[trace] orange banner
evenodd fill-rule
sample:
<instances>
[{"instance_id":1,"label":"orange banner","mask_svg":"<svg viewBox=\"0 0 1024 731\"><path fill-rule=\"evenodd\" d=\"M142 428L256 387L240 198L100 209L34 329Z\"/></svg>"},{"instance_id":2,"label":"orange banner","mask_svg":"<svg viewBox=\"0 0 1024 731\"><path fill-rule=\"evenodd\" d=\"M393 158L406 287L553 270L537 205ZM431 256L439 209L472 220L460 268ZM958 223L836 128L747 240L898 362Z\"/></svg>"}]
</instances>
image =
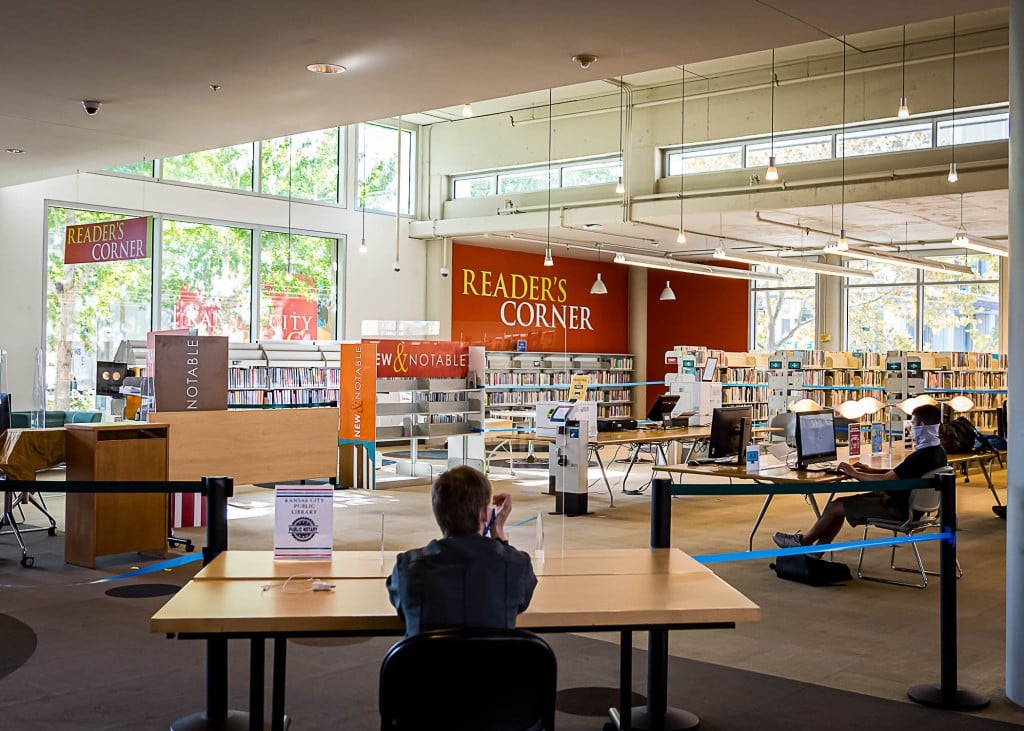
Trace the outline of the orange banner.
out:
<instances>
[{"instance_id":1,"label":"orange banner","mask_svg":"<svg viewBox=\"0 0 1024 731\"><path fill-rule=\"evenodd\" d=\"M339 432L339 444L361 444L368 447L372 455L376 436L375 432L376 376L376 346L371 343L343 343L340 347L340 381L339 404L340 417Z\"/></svg>"},{"instance_id":2,"label":"orange banner","mask_svg":"<svg viewBox=\"0 0 1024 731\"><path fill-rule=\"evenodd\" d=\"M468 344L460 342L437 341L387 340L363 340L364 343L375 345L377 351L376 356L377 376L381 378L466 378L469 363Z\"/></svg>"},{"instance_id":3,"label":"orange banner","mask_svg":"<svg viewBox=\"0 0 1024 731\"><path fill-rule=\"evenodd\" d=\"M607 261L603 262L556 256L554 267L544 267L542 255L454 244L452 248L452 338L493 350L557 351L624 353L628 351L628 267ZM600 295L589 293L599 273L609 293Z\"/></svg>"}]
</instances>

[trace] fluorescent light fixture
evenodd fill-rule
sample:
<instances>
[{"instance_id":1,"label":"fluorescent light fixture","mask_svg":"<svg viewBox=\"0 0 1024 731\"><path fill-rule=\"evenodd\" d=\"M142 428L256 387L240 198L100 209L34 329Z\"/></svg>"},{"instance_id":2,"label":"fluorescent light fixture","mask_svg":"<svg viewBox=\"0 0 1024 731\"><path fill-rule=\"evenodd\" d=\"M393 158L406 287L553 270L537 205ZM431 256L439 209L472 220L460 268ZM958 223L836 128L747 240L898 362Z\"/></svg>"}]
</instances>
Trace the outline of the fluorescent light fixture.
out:
<instances>
[{"instance_id":1,"label":"fluorescent light fixture","mask_svg":"<svg viewBox=\"0 0 1024 731\"><path fill-rule=\"evenodd\" d=\"M608 291L607 287L603 281L600 272L598 272L595 280L590 289L590 294L599 295L607 294Z\"/></svg>"},{"instance_id":2,"label":"fluorescent light fixture","mask_svg":"<svg viewBox=\"0 0 1024 731\"><path fill-rule=\"evenodd\" d=\"M324 63L312 63L306 66L308 71L320 74L339 74L344 73L347 69L343 66L331 63Z\"/></svg>"},{"instance_id":3,"label":"fluorescent light fixture","mask_svg":"<svg viewBox=\"0 0 1024 731\"><path fill-rule=\"evenodd\" d=\"M670 285L670 281L666 281L666 284L659 297L660 301L667 301L676 300L676 296Z\"/></svg>"},{"instance_id":4,"label":"fluorescent light fixture","mask_svg":"<svg viewBox=\"0 0 1024 731\"><path fill-rule=\"evenodd\" d=\"M928 259L905 257L886 254L859 248L851 248L847 250L840 250L834 245L825 247L825 252L839 254L843 256L888 264L907 266L929 271L950 274L954 273L969 274L974 274L973 270L966 266L955 264L940 262Z\"/></svg>"},{"instance_id":5,"label":"fluorescent light fixture","mask_svg":"<svg viewBox=\"0 0 1024 731\"><path fill-rule=\"evenodd\" d=\"M626 263L626 256L621 252L616 252L613 259L613 263Z\"/></svg>"},{"instance_id":6,"label":"fluorescent light fixture","mask_svg":"<svg viewBox=\"0 0 1024 731\"><path fill-rule=\"evenodd\" d=\"M987 254L1003 257L1009 257L1009 252L1008 247L998 242L978 237L969 237L963 226L961 226L951 241L952 246L962 247Z\"/></svg>"},{"instance_id":7,"label":"fluorescent light fixture","mask_svg":"<svg viewBox=\"0 0 1024 731\"><path fill-rule=\"evenodd\" d=\"M750 280L760 280L776 282L783 282L784 278L779 275L762 272L753 272L744 270L678 261L666 258L634 257L623 263L631 266L668 271L697 274L724 278Z\"/></svg>"},{"instance_id":8,"label":"fluorescent light fixture","mask_svg":"<svg viewBox=\"0 0 1024 731\"><path fill-rule=\"evenodd\" d=\"M717 259L740 262L762 264L808 271L827 275L845 277L868 279L875 279L874 274L867 271L853 269L846 267L813 262L806 262L773 255L766 255L753 253L728 251L723 249L716 249L713 256Z\"/></svg>"},{"instance_id":9,"label":"fluorescent light fixture","mask_svg":"<svg viewBox=\"0 0 1024 731\"><path fill-rule=\"evenodd\" d=\"M765 174L765 180L769 182L777 182L779 179L779 173L776 164L776 155L771 155L769 159L769 165Z\"/></svg>"},{"instance_id":10,"label":"fluorescent light fixture","mask_svg":"<svg viewBox=\"0 0 1024 731\"><path fill-rule=\"evenodd\" d=\"M463 105L462 112L462 116L467 118L474 116L474 113L470 102L468 102Z\"/></svg>"}]
</instances>

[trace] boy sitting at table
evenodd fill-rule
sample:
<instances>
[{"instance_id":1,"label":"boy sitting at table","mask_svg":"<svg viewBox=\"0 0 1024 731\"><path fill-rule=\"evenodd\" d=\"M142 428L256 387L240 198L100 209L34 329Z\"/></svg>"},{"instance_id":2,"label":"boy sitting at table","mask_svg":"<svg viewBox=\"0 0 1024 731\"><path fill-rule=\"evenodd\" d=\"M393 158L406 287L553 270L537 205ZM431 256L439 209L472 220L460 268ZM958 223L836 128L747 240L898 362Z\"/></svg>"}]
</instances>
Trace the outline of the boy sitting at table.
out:
<instances>
[{"instance_id":1,"label":"boy sitting at table","mask_svg":"<svg viewBox=\"0 0 1024 731\"><path fill-rule=\"evenodd\" d=\"M777 532L773 535L774 542L781 548L831 543L841 529L844 519L852 526L862 525L872 518L904 521L908 518L910 490L889 491L878 491L836 498L831 501L812 528L805 533L792 534ZM861 481L885 481L919 478L947 464L946 454L939 441L940 408L934 405L926 404L913 409L911 420L913 433L914 451L899 464L890 469L875 468L859 463L840 463L839 468L848 476Z\"/></svg>"},{"instance_id":2,"label":"boy sitting at table","mask_svg":"<svg viewBox=\"0 0 1024 731\"><path fill-rule=\"evenodd\" d=\"M387 584L391 601L406 624L406 637L428 630L447 628L514 629L517 614L527 609L537 582L529 555L510 546L505 536L504 527L512 507L511 495L503 493L492 496L492 488L485 475L470 467L460 466L444 472L434 484L431 493L433 514L444 536L422 547L399 554Z\"/></svg>"}]
</instances>

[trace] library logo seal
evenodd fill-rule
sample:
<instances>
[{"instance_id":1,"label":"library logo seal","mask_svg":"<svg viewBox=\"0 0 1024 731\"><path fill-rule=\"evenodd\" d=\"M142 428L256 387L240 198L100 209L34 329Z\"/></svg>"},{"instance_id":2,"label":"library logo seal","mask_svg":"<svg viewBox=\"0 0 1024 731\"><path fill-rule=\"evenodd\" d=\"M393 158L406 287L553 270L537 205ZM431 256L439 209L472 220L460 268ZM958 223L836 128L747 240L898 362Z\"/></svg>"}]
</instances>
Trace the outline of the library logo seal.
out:
<instances>
[{"instance_id":1,"label":"library logo seal","mask_svg":"<svg viewBox=\"0 0 1024 731\"><path fill-rule=\"evenodd\" d=\"M298 517L288 526L288 532L296 541L305 542L310 540L316 535L318 528L317 524L311 519L307 517Z\"/></svg>"}]
</instances>

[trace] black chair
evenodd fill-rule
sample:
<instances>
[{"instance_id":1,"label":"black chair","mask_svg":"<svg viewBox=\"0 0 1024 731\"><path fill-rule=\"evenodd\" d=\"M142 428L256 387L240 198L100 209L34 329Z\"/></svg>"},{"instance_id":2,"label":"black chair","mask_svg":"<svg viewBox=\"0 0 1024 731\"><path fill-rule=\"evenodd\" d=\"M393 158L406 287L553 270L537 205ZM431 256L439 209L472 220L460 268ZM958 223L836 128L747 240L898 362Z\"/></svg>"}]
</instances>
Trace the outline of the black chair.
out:
<instances>
[{"instance_id":1,"label":"black chair","mask_svg":"<svg viewBox=\"0 0 1024 731\"><path fill-rule=\"evenodd\" d=\"M539 636L524 630L461 630L433 631L402 639L389 650L382 663L379 690L379 705L382 731L554 731L557 663L551 648Z\"/></svg>"}]
</instances>

